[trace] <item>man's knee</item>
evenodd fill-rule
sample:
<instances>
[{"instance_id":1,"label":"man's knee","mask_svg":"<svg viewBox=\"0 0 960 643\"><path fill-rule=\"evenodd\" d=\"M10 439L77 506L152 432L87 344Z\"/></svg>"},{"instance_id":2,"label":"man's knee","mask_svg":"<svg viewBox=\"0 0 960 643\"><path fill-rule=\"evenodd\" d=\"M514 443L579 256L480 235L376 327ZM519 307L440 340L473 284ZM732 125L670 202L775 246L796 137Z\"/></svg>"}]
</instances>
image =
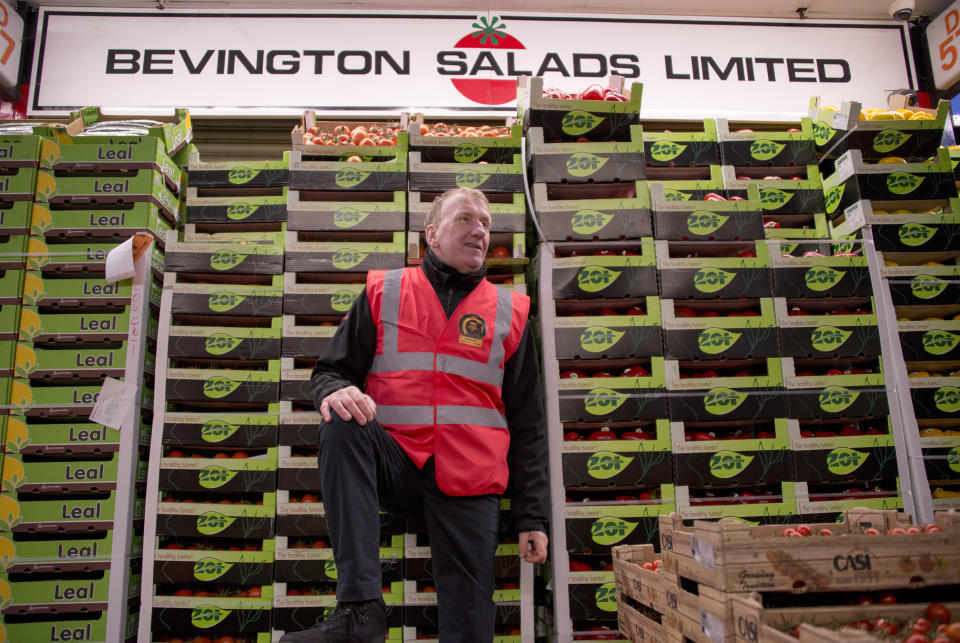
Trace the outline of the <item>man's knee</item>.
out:
<instances>
[{"instance_id":1,"label":"man's knee","mask_svg":"<svg viewBox=\"0 0 960 643\"><path fill-rule=\"evenodd\" d=\"M321 449L326 448L336 448L341 449L346 446L355 445L366 440L366 431L373 429L373 422L362 426L354 420L344 420L334 413L330 422L322 421L318 431L318 445Z\"/></svg>"}]
</instances>

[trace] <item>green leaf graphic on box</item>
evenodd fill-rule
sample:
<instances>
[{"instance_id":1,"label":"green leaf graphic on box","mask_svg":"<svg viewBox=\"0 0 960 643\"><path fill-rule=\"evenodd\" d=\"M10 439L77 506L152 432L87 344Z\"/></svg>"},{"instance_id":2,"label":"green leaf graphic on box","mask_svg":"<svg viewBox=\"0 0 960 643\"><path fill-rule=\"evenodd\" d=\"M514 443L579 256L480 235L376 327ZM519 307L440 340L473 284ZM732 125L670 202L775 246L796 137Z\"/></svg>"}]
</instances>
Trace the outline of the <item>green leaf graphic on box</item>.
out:
<instances>
[{"instance_id":1,"label":"green leaf graphic on box","mask_svg":"<svg viewBox=\"0 0 960 643\"><path fill-rule=\"evenodd\" d=\"M620 276L621 271L611 270L607 268L599 266L584 266L578 273L577 277L578 287L585 292L598 292L603 290L613 283Z\"/></svg>"},{"instance_id":2,"label":"green leaf graphic on box","mask_svg":"<svg viewBox=\"0 0 960 643\"><path fill-rule=\"evenodd\" d=\"M599 451L590 455L587 462L587 470L589 475L595 479L606 480L614 477L626 469L635 458L632 456L624 456L623 454L606 451Z\"/></svg>"},{"instance_id":3,"label":"green leaf graphic on box","mask_svg":"<svg viewBox=\"0 0 960 643\"><path fill-rule=\"evenodd\" d=\"M842 346L852 334L852 331L845 330L830 326L822 326L814 329L811 334L811 344L814 349L820 352L830 352Z\"/></svg>"},{"instance_id":4,"label":"green leaf graphic on box","mask_svg":"<svg viewBox=\"0 0 960 643\"><path fill-rule=\"evenodd\" d=\"M362 222L370 214L367 212L348 207L337 210L334 216L334 226L340 228L350 228L355 226Z\"/></svg>"},{"instance_id":5,"label":"green leaf graphic on box","mask_svg":"<svg viewBox=\"0 0 960 643\"><path fill-rule=\"evenodd\" d=\"M233 203L228 205L226 210L228 219L235 221L244 220L258 210L258 206L244 203Z\"/></svg>"},{"instance_id":6,"label":"green leaf graphic on box","mask_svg":"<svg viewBox=\"0 0 960 643\"><path fill-rule=\"evenodd\" d=\"M241 185L249 182L259 175L260 170L242 167L235 167L230 169L228 176L228 182L235 185Z\"/></svg>"},{"instance_id":7,"label":"green leaf graphic on box","mask_svg":"<svg viewBox=\"0 0 960 643\"><path fill-rule=\"evenodd\" d=\"M836 133L836 130L827 124L820 121L813 121L814 138L815 144L819 147L826 145L828 141L830 141Z\"/></svg>"},{"instance_id":8,"label":"green leaf graphic on box","mask_svg":"<svg viewBox=\"0 0 960 643\"><path fill-rule=\"evenodd\" d=\"M578 211L571 216L571 228L578 234L588 235L595 233L604 228L607 224L615 215L590 209Z\"/></svg>"},{"instance_id":9,"label":"green leaf graphic on box","mask_svg":"<svg viewBox=\"0 0 960 643\"><path fill-rule=\"evenodd\" d=\"M215 443L220 442L231 436L239 430L241 426L218 420L212 420L204 423L201 428L201 438L204 442Z\"/></svg>"},{"instance_id":10,"label":"green leaf graphic on box","mask_svg":"<svg viewBox=\"0 0 960 643\"><path fill-rule=\"evenodd\" d=\"M941 387L934 392L934 400L936 408L942 412L947 413L955 413L960 410L960 388L954 387Z\"/></svg>"},{"instance_id":11,"label":"green leaf graphic on box","mask_svg":"<svg viewBox=\"0 0 960 643\"><path fill-rule=\"evenodd\" d=\"M654 141L650 148L650 156L655 160L661 162L667 162L679 156L688 146L669 141Z\"/></svg>"},{"instance_id":12,"label":"green leaf graphic on box","mask_svg":"<svg viewBox=\"0 0 960 643\"><path fill-rule=\"evenodd\" d=\"M581 332L580 339L580 345L585 351L596 353L601 352L614 346L623 337L624 332L602 327L587 327Z\"/></svg>"},{"instance_id":13,"label":"green leaf graphic on box","mask_svg":"<svg viewBox=\"0 0 960 643\"><path fill-rule=\"evenodd\" d=\"M325 573L328 578L336 580L337 578L337 568L335 562L336 561L332 558L325 561L324 568Z\"/></svg>"},{"instance_id":14,"label":"green leaf graphic on box","mask_svg":"<svg viewBox=\"0 0 960 643\"><path fill-rule=\"evenodd\" d=\"M222 398L231 394L239 387L241 383L221 376L215 376L203 382L203 392L206 397L214 399Z\"/></svg>"},{"instance_id":15,"label":"green leaf graphic on box","mask_svg":"<svg viewBox=\"0 0 960 643\"><path fill-rule=\"evenodd\" d=\"M925 300L934 298L942 294L949 284L948 282L937 277L928 275L920 275L911 280L911 291L916 298Z\"/></svg>"},{"instance_id":16,"label":"green leaf graphic on box","mask_svg":"<svg viewBox=\"0 0 960 643\"><path fill-rule=\"evenodd\" d=\"M839 448L831 450L827 455L827 467L830 472L837 475L846 475L853 472L863 464L867 459L869 454L852 449L846 448Z\"/></svg>"},{"instance_id":17,"label":"green leaf graphic on box","mask_svg":"<svg viewBox=\"0 0 960 643\"><path fill-rule=\"evenodd\" d=\"M698 336L698 345L701 351L708 354L714 355L722 353L733 346L742 334L725 329L719 328L709 328L700 332Z\"/></svg>"},{"instance_id":18,"label":"green leaf graphic on box","mask_svg":"<svg viewBox=\"0 0 960 643\"><path fill-rule=\"evenodd\" d=\"M599 518L591 524L591 537L594 542L601 545L612 545L621 541L629 535L636 527L639 523L625 520L621 518L608 516Z\"/></svg>"},{"instance_id":19,"label":"green leaf graphic on box","mask_svg":"<svg viewBox=\"0 0 960 643\"><path fill-rule=\"evenodd\" d=\"M243 342L243 340L223 333L215 333L206 338L205 343L205 349L208 354L220 356L230 352Z\"/></svg>"},{"instance_id":20,"label":"green leaf graphic on box","mask_svg":"<svg viewBox=\"0 0 960 643\"><path fill-rule=\"evenodd\" d=\"M578 152L569 156L566 161L566 168L568 173L576 177L587 177L599 171L607 162L609 158L600 156L585 152Z\"/></svg>"},{"instance_id":21,"label":"green leaf graphic on box","mask_svg":"<svg viewBox=\"0 0 960 643\"><path fill-rule=\"evenodd\" d=\"M364 181L372 173L368 171L351 168L344 168L337 171L335 177L335 182L337 186L345 188L355 187Z\"/></svg>"},{"instance_id":22,"label":"green leaf graphic on box","mask_svg":"<svg viewBox=\"0 0 960 643\"><path fill-rule=\"evenodd\" d=\"M843 387L831 386L822 390L818 397L819 406L824 411L828 413L838 413L849 407L859 397L860 393Z\"/></svg>"},{"instance_id":23,"label":"green leaf graphic on box","mask_svg":"<svg viewBox=\"0 0 960 643\"><path fill-rule=\"evenodd\" d=\"M937 232L938 228L915 223L909 223L899 226L898 231L898 236L900 240L904 245L914 247L921 246L931 239Z\"/></svg>"},{"instance_id":24,"label":"green leaf graphic on box","mask_svg":"<svg viewBox=\"0 0 960 643\"><path fill-rule=\"evenodd\" d=\"M746 455L731 451L722 451L711 455L709 466L711 474L715 477L723 479L733 478L743 472L755 457Z\"/></svg>"},{"instance_id":25,"label":"green leaf graphic on box","mask_svg":"<svg viewBox=\"0 0 960 643\"><path fill-rule=\"evenodd\" d=\"M221 577L232 568L233 564L213 558L205 558L197 560L194 564L194 569L193 573L195 578L200 581L205 582L211 581Z\"/></svg>"},{"instance_id":26,"label":"green leaf graphic on box","mask_svg":"<svg viewBox=\"0 0 960 643\"><path fill-rule=\"evenodd\" d=\"M220 271L229 270L236 267L245 259L247 255L238 253L231 250L220 250L211 254L210 261L211 268Z\"/></svg>"},{"instance_id":27,"label":"green leaf graphic on box","mask_svg":"<svg viewBox=\"0 0 960 643\"><path fill-rule=\"evenodd\" d=\"M925 351L929 354L939 356L944 355L952 351L960 340L960 336L944 330L936 329L925 332L922 338L922 344Z\"/></svg>"},{"instance_id":28,"label":"green leaf graphic on box","mask_svg":"<svg viewBox=\"0 0 960 643\"><path fill-rule=\"evenodd\" d=\"M201 629L206 629L215 626L228 618L232 611L230 610L211 605L203 605L193 608L191 615L191 625L196 628Z\"/></svg>"},{"instance_id":29,"label":"green leaf graphic on box","mask_svg":"<svg viewBox=\"0 0 960 643\"><path fill-rule=\"evenodd\" d=\"M909 140L912 136L901 131L890 129L885 129L877 133L873 140L873 149L878 152L885 153L890 152L899 147Z\"/></svg>"},{"instance_id":30,"label":"green leaf graphic on box","mask_svg":"<svg viewBox=\"0 0 960 643\"><path fill-rule=\"evenodd\" d=\"M703 236L709 235L715 232L724 225L730 217L707 211L694 211L687 216L686 223L689 231L693 234Z\"/></svg>"},{"instance_id":31,"label":"green leaf graphic on box","mask_svg":"<svg viewBox=\"0 0 960 643\"><path fill-rule=\"evenodd\" d=\"M595 592L595 603L598 609L605 612L609 612L613 613L617 611L616 594L616 588L615 583L605 583L597 588Z\"/></svg>"},{"instance_id":32,"label":"green leaf graphic on box","mask_svg":"<svg viewBox=\"0 0 960 643\"><path fill-rule=\"evenodd\" d=\"M364 261L370 253L366 252L361 252L350 249L340 249L335 252L332 259L332 265L339 270L344 270L352 268Z\"/></svg>"},{"instance_id":33,"label":"green leaf graphic on box","mask_svg":"<svg viewBox=\"0 0 960 643\"><path fill-rule=\"evenodd\" d=\"M629 396L625 393L618 392L607 388L599 388L591 390L586 396L584 402L586 411L592 415L601 416L610 414L622 405Z\"/></svg>"},{"instance_id":34,"label":"green leaf graphic on box","mask_svg":"<svg viewBox=\"0 0 960 643\"><path fill-rule=\"evenodd\" d=\"M570 135L581 135L595 128L605 119L585 111L576 110L564 114L562 118L561 128L564 133Z\"/></svg>"},{"instance_id":35,"label":"green leaf graphic on box","mask_svg":"<svg viewBox=\"0 0 960 643\"><path fill-rule=\"evenodd\" d=\"M728 388L715 388L709 390L704 397L704 407L707 412L713 415L725 415L731 412L740 406L747 397L747 393L741 393Z\"/></svg>"},{"instance_id":36,"label":"green leaf graphic on box","mask_svg":"<svg viewBox=\"0 0 960 643\"><path fill-rule=\"evenodd\" d=\"M715 268L702 268L695 273L694 278L694 287L699 291L707 293L713 293L721 290L729 284L737 275L737 273L722 270Z\"/></svg>"},{"instance_id":37,"label":"green leaf graphic on box","mask_svg":"<svg viewBox=\"0 0 960 643\"><path fill-rule=\"evenodd\" d=\"M229 293L212 293L208 299L208 307L215 312L225 312L236 307L246 299L246 296Z\"/></svg>"},{"instance_id":38,"label":"green leaf graphic on box","mask_svg":"<svg viewBox=\"0 0 960 643\"><path fill-rule=\"evenodd\" d=\"M354 291L340 291L331 295L331 306L335 311L342 312L348 311L353 304L359 294Z\"/></svg>"},{"instance_id":39,"label":"green leaf graphic on box","mask_svg":"<svg viewBox=\"0 0 960 643\"><path fill-rule=\"evenodd\" d=\"M840 204L845 188L845 184L840 185L832 188L825 194L825 209L827 213L831 213L835 211Z\"/></svg>"},{"instance_id":40,"label":"green leaf graphic on box","mask_svg":"<svg viewBox=\"0 0 960 643\"><path fill-rule=\"evenodd\" d=\"M481 158L487 150L489 148L482 148L476 144L468 143L456 145L454 152L454 158L456 162L466 163L467 162L473 162Z\"/></svg>"},{"instance_id":41,"label":"green leaf graphic on box","mask_svg":"<svg viewBox=\"0 0 960 643\"><path fill-rule=\"evenodd\" d=\"M769 209L776 209L785 205L796 193L774 188L760 188L761 203Z\"/></svg>"},{"instance_id":42,"label":"green leaf graphic on box","mask_svg":"<svg viewBox=\"0 0 960 643\"><path fill-rule=\"evenodd\" d=\"M751 157L760 161L767 161L779 155L786 146L785 144L777 143L773 141L763 140L758 140L751 143L750 150Z\"/></svg>"},{"instance_id":43,"label":"green leaf graphic on box","mask_svg":"<svg viewBox=\"0 0 960 643\"><path fill-rule=\"evenodd\" d=\"M678 202L687 201L691 199L692 195L688 193L677 190L665 188L664 191L664 197L666 201L671 201Z\"/></svg>"},{"instance_id":44,"label":"green leaf graphic on box","mask_svg":"<svg viewBox=\"0 0 960 643\"><path fill-rule=\"evenodd\" d=\"M896 172L888 175L886 181L887 189L892 193L898 195L905 195L910 193L917 189L926 178L905 172Z\"/></svg>"},{"instance_id":45,"label":"green leaf graphic on box","mask_svg":"<svg viewBox=\"0 0 960 643\"><path fill-rule=\"evenodd\" d=\"M237 475L236 471L229 470L216 465L213 465L203 468L199 473L198 479L200 486L206 489L215 489L223 486L228 483Z\"/></svg>"},{"instance_id":46,"label":"green leaf graphic on box","mask_svg":"<svg viewBox=\"0 0 960 643\"><path fill-rule=\"evenodd\" d=\"M822 292L828 290L838 284L845 275L846 271L837 270L829 267L815 266L808 269L805 273L804 278L806 286L813 291Z\"/></svg>"},{"instance_id":47,"label":"green leaf graphic on box","mask_svg":"<svg viewBox=\"0 0 960 643\"><path fill-rule=\"evenodd\" d=\"M458 187L477 188L489 179L491 175L470 170L458 172L455 179L455 183Z\"/></svg>"},{"instance_id":48,"label":"green leaf graphic on box","mask_svg":"<svg viewBox=\"0 0 960 643\"><path fill-rule=\"evenodd\" d=\"M236 517L226 516L217 512L205 512L197 517L197 531L202 534L207 535L211 535L219 533L228 528L236 519Z\"/></svg>"},{"instance_id":49,"label":"green leaf graphic on box","mask_svg":"<svg viewBox=\"0 0 960 643\"><path fill-rule=\"evenodd\" d=\"M949 469L960 474L960 446L957 446L950 449L946 455Z\"/></svg>"}]
</instances>

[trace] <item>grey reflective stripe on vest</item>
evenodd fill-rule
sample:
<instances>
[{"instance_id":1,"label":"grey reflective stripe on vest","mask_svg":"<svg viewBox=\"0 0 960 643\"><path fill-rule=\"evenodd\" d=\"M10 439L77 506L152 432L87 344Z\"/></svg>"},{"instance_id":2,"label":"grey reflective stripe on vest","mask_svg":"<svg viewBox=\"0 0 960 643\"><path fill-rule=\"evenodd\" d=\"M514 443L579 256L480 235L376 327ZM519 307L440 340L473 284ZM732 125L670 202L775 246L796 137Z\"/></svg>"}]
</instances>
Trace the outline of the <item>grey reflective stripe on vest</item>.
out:
<instances>
[{"instance_id":1,"label":"grey reflective stripe on vest","mask_svg":"<svg viewBox=\"0 0 960 643\"><path fill-rule=\"evenodd\" d=\"M477 407L455 406L437 406L436 411L436 424L461 424L497 428L507 428L506 416L495 410ZM387 425L428 425L434 423L434 406L412 406L378 405L376 411L377 419Z\"/></svg>"},{"instance_id":2,"label":"grey reflective stripe on vest","mask_svg":"<svg viewBox=\"0 0 960 643\"><path fill-rule=\"evenodd\" d=\"M513 303L510 292L497 287L497 310L490 354L486 363L443 354L425 353L401 353L397 352L399 309L402 269L396 269L385 272L381 306L381 322L383 329L383 354L375 355L370 372L388 372L408 370L435 370L468 378L498 387L502 385L503 371L500 366L504 359L504 343L510 333Z\"/></svg>"}]
</instances>

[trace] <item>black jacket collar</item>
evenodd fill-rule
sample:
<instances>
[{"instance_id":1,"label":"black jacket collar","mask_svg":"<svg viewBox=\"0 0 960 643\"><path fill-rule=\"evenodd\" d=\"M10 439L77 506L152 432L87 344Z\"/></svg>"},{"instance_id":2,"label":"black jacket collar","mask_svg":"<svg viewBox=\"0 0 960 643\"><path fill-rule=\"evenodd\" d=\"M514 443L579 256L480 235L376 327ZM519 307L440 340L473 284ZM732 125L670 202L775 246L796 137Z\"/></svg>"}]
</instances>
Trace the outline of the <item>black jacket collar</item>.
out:
<instances>
[{"instance_id":1,"label":"black jacket collar","mask_svg":"<svg viewBox=\"0 0 960 643\"><path fill-rule=\"evenodd\" d=\"M486 264L476 271L466 274L461 273L441 260L428 248L421 265L423 271L435 288L442 288L472 291L486 276Z\"/></svg>"}]
</instances>

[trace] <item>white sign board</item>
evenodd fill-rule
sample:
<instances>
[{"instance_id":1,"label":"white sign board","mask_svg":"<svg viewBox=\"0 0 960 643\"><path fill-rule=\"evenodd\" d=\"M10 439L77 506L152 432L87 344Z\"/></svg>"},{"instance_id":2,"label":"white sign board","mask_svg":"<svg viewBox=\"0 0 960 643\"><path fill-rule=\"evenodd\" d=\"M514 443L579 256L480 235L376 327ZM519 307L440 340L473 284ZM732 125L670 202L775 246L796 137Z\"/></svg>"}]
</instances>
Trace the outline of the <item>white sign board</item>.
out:
<instances>
[{"instance_id":1,"label":"white sign board","mask_svg":"<svg viewBox=\"0 0 960 643\"><path fill-rule=\"evenodd\" d=\"M4 1L0 0L0 85L8 87L17 86L21 59L21 48L24 25L23 19L16 13L15 9Z\"/></svg>"},{"instance_id":2,"label":"white sign board","mask_svg":"<svg viewBox=\"0 0 960 643\"><path fill-rule=\"evenodd\" d=\"M92 105L130 109L177 106L190 108L194 114L296 114L305 109L377 114L414 110L434 114L505 114L515 111L515 76L543 75L546 85L577 92L616 73L643 84L642 112L645 118L774 118L806 116L810 96L820 95L826 104L858 99L866 106L886 105L886 90L916 87L906 28L893 22L839 22L694 19L603 15L368 13L197 12L142 10L40 9L29 114L36 116Z\"/></svg>"},{"instance_id":3,"label":"white sign board","mask_svg":"<svg viewBox=\"0 0 960 643\"><path fill-rule=\"evenodd\" d=\"M945 90L950 88L960 80L960 0L956 0L927 26L926 33L929 51L935 84L938 89Z\"/></svg>"}]
</instances>

